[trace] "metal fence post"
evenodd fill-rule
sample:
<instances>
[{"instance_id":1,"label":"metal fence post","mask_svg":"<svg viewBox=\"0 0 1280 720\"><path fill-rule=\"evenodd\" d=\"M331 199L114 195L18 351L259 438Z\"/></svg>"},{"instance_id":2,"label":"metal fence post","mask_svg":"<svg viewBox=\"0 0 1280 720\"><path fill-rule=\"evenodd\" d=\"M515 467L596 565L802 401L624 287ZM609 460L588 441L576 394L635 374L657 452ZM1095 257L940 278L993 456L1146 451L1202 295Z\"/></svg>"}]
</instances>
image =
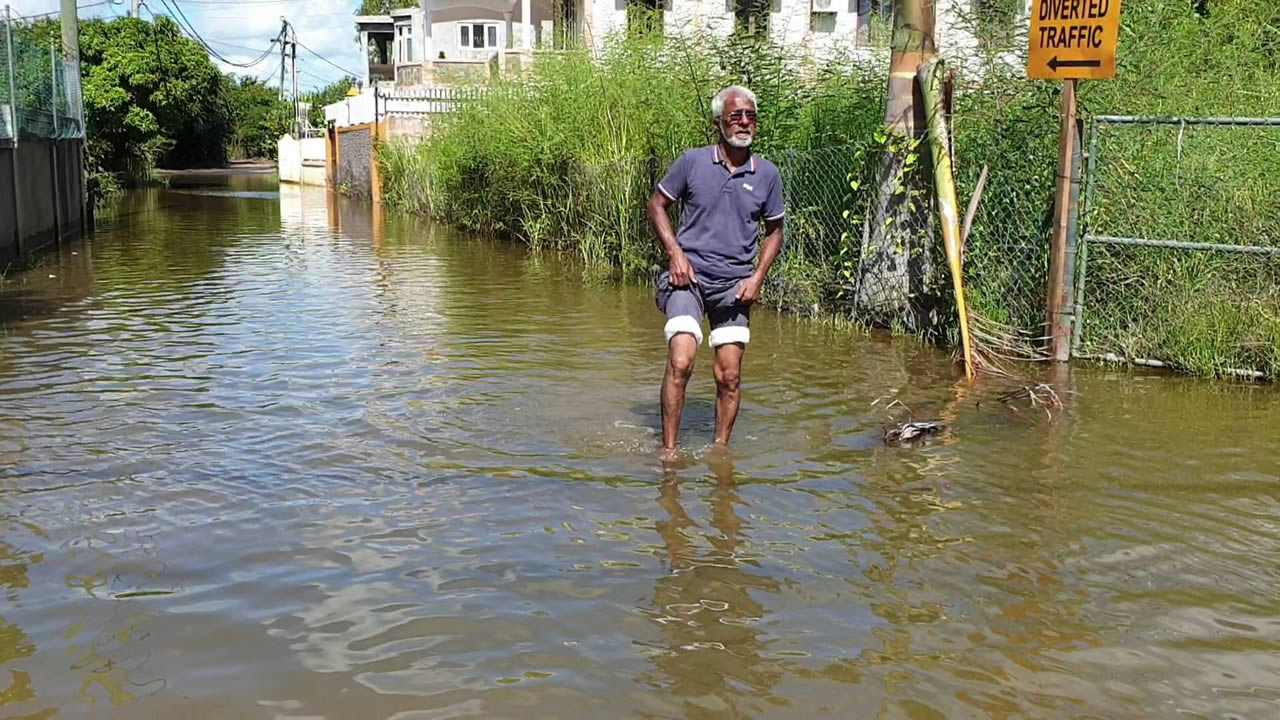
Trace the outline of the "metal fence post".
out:
<instances>
[{"instance_id":1,"label":"metal fence post","mask_svg":"<svg viewBox=\"0 0 1280 720\"><path fill-rule=\"evenodd\" d=\"M10 6L5 5L5 26L11 133L11 168L13 184L13 200L15 236L15 251L20 257L23 253L24 239L22 222L23 210L20 195L22 185L20 179L18 153L20 130L21 126L15 75L15 61L12 31L12 12Z\"/></svg>"},{"instance_id":2,"label":"metal fence post","mask_svg":"<svg viewBox=\"0 0 1280 720\"><path fill-rule=\"evenodd\" d=\"M795 149L788 149L785 154L781 174L783 192L784 204L790 199L792 191L790 184L793 176L793 168L795 156Z\"/></svg>"},{"instance_id":3,"label":"metal fence post","mask_svg":"<svg viewBox=\"0 0 1280 720\"><path fill-rule=\"evenodd\" d=\"M1074 303L1072 329L1071 354L1079 355L1083 329L1083 301L1087 267L1088 243L1084 233L1080 233L1078 243L1077 274L1074 284ZM1098 137L1098 121L1095 117L1090 119L1089 134L1089 146L1085 184L1085 209L1086 227L1088 220L1088 213L1093 210L1093 199L1095 186Z\"/></svg>"},{"instance_id":4,"label":"metal fence post","mask_svg":"<svg viewBox=\"0 0 1280 720\"><path fill-rule=\"evenodd\" d=\"M62 215L61 188L59 183L58 160L58 92L57 69L58 55L56 46L52 40L50 44L51 78L51 112L53 133L50 141L51 175L52 180L54 219L55 245L60 248L62 243Z\"/></svg>"},{"instance_id":5,"label":"metal fence post","mask_svg":"<svg viewBox=\"0 0 1280 720\"><path fill-rule=\"evenodd\" d=\"M1062 296L1061 302L1064 309L1064 318L1070 325L1071 336L1061 345L1059 360L1070 360L1075 330L1079 323L1075 305L1075 279L1076 265L1079 242L1079 203L1081 179L1083 124L1083 120L1077 119L1072 130L1076 136L1072 146L1070 169L1071 176L1070 195L1068 206L1066 249Z\"/></svg>"},{"instance_id":6,"label":"metal fence post","mask_svg":"<svg viewBox=\"0 0 1280 720\"><path fill-rule=\"evenodd\" d=\"M1050 247L1046 321L1046 334L1048 338L1048 355L1051 360L1061 362L1069 358L1069 329L1065 321L1063 307L1066 266L1066 252L1068 243L1071 191L1077 180L1072 174L1072 162L1076 140L1076 81L1068 78L1062 86L1061 101L1061 123L1055 194L1053 230Z\"/></svg>"}]
</instances>

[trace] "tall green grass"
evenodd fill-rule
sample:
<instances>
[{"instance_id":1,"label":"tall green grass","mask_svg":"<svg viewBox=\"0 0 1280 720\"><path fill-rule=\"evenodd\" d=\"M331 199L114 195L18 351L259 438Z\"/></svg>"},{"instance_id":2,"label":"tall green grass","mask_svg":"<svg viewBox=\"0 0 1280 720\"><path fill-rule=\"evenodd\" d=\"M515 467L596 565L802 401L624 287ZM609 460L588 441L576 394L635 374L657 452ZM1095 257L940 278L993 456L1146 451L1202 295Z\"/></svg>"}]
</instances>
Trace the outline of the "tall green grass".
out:
<instances>
[{"instance_id":1,"label":"tall green grass","mask_svg":"<svg viewBox=\"0 0 1280 720\"><path fill-rule=\"evenodd\" d=\"M482 100L437 124L424 144L385 144L379 153L388 201L448 220L465 228L508 235L535 247L573 250L590 262L612 266L628 277L645 274L661 260L643 206L658 179L683 149L713 142L709 100L718 89L732 83L748 84L759 97L761 137L755 151L781 165L796 151L868 143L882 113L883 77L876 69L842 59L820 64L790 54L781 47L752 39L700 37L682 40L649 36L613 39L599 59L580 49L540 58L529 75L499 81ZM839 218L844 167L829 176L837 182L828 212Z\"/></svg>"},{"instance_id":2,"label":"tall green grass","mask_svg":"<svg viewBox=\"0 0 1280 720\"><path fill-rule=\"evenodd\" d=\"M613 38L599 57L573 50L541 57L528 73L495 81L483 99L436 124L421 144L389 143L378 148L386 201L469 229L513 237L535 248L574 252L592 266L630 277L645 277L666 264L644 214L644 201L680 150L712 141L709 102L716 89L732 83L749 85L760 97L760 136L756 150L783 169L788 210L784 251L766 289L769 302L789 310L848 312L850 272L858 266L862 230L881 157L886 58L840 57L819 63L759 39L633 36ZM982 56L963 67L956 81L953 123L955 163L962 202L968 201L984 163L991 172L965 256L967 296L981 314L1019 329L1031 345L1042 335L1056 166L1060 83L1027 80L1019 61L1000 54L1009 44L1010 29L1000 26L1001 38L980 44ZM1142 249L1108 255L1094 247L1083 319L1087 350L1163 360L1177 367L1209 374L1240 366L1280 375L1280 306L1274 265L1238 256L1192 259L1181 251ZM1081 83L1082 114L1280 115L1280 4L1217 0L1203 19L1185 3L1126 0L1117 78ZM1170 136L1158 142L1115 139L1099 162L1100 190L1082 223L1096 231L1191 241L1274 243L1279 173L1275 143L1256 134L1228 131L1212 136L1219 149ZM915 171L928 173L927 158Z\"/></svg>"}]
</instances>

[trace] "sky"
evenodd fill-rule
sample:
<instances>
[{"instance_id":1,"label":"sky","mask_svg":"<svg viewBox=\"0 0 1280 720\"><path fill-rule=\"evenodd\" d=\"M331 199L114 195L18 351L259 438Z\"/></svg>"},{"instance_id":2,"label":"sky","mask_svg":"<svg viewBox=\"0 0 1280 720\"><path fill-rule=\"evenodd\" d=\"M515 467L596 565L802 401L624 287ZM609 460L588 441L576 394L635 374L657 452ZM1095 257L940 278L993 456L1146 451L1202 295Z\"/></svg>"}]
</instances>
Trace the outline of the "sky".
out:
<instances>
[{"instance_id":1,"label":"sky","mask_svg":"<svg viewBox=\"0 0 1280 720\"><path fill-rule=\"evenodd\" d=\"M362 64L354 28L354 12L359 0L144 0L141 16L146 20L152 19L148 9L158 15L175 15L177 4L200 35L224 57L235 62L250 62L262 54L279 31L282 16L292 24L299 42L322 56L324 61L300 46L297 60L299 89L308 90L322 87L348 74L361 76ZM131 0L77 0L81 17L124 17L129 13ZM214 62L224 71L240 75L249 74L277 86L279 82L279 49L276 45L271 58L249 69L233 67L215 58ZM0 5L8 3L21 15L30 16L58 10L59 0L0 0Z\"/></svg>"}]
</instances>

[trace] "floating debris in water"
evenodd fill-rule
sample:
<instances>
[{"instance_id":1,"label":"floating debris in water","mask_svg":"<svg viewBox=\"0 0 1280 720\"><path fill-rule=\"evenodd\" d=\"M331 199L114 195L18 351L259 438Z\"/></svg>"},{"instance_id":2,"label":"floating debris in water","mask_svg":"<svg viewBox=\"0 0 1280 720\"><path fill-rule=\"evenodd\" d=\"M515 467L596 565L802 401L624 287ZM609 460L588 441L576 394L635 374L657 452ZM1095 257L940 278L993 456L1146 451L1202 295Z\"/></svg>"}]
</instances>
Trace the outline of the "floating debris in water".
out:
<instances>
[{"instance_id":1,"label":"floating debris in water","mask_svg":"<svg viewBox=\"0 0 1280 720\"><path fill-rule=\"evenodd\" d=\"M942 432L946 426L939 422L927 421L910 421L895 427L885 428L882 435L883 442L889 445L899 445L913 442L928 436L937 434Z\"/></svg>"},{"instance_id":2,"label":"floating debris in water","mask_svg":"<svg viewBox=\"0 0 1280 720\"><path fill-rule=\"evenodd\" d=\"M1056 409L1061 409L1063 404L1058 394L1051 385L1043 383L1032 385L1027 385L1019 387L999 395L996 399L1012 408L1014 402L1020 400L1028 400L1032 408L1039 407L1044 409L1048 418L1052 420L1051 408Z\"/></svg>"},{"instance_id":3,"label":"floating debris in water","mask_svg":"<svg viewBox=\"0 0 1280 720\"><path fill-rule=\"evenodd\" d=\"M912 410L898 399L895 399L885 405L883 409L887 413L895 407L900 407L907 412L909 421L882 428L882 441L888 445L899 445L911 443L932 435L940 434L946 427L943 423L935 421L914 421ZM874 407L886 398L882 396L870 404Z\"/></svg>"}]
</instances>

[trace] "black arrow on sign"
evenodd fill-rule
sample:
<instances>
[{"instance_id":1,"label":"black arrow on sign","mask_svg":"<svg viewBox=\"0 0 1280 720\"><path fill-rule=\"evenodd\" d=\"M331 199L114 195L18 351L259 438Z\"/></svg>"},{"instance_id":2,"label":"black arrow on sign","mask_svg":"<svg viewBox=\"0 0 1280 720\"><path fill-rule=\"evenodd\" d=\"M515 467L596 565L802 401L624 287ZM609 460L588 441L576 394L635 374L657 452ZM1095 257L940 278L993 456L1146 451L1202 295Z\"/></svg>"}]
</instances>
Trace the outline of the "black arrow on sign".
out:
<instances>
[{"instance_id":1,"label":"black arrow on sign","mask_svg":"<svg viewBox=\"0 0 1280 720\"><path fill-rule=\"evenodd\" d=\"M1048 63L1049 68L1056 72L1059 68L1086 67L1101 67L1101 60L1094 59L1092 60L1061 60L1055 55Z\"/></svg>"}]
</instances>

